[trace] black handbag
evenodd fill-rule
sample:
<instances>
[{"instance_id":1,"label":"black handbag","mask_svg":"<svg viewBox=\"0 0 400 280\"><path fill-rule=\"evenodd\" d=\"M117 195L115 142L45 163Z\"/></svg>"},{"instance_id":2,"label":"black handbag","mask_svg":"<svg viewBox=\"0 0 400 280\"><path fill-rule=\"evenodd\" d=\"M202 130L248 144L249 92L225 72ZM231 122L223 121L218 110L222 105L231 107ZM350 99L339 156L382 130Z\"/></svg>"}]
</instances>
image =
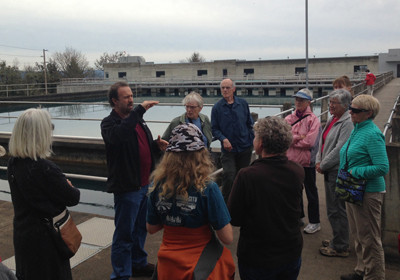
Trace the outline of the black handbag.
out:
<instances>
[{"instance_id":1,"label":"black handbag","mask_svg":"<svg viewBox=\"0 0 400 280\"><path fill-rule=\"evenodd\" d=\"M350 140L346 149L346 161L345 165L343 169L339 170L335 190L335 196L350 203L362 206L363 204L363 197L365 192L365 188L367 183L367 179L358 179L354 177L347 171L348 167L347 152L350 145Z\"/></svg>"},{"instance_id":2,"label":"black handbag","mask_svg":"<svg viewBox=\"0 0 400 280\"><path fill-rule=\"evenodd\" d=\"M74 256L78 250L81 244L82 236L71 217L67 208L61 214L55 217L51 218L45 218L45 223L54 242L61 258L70 258Z\"/></svg>"}]
</instances>

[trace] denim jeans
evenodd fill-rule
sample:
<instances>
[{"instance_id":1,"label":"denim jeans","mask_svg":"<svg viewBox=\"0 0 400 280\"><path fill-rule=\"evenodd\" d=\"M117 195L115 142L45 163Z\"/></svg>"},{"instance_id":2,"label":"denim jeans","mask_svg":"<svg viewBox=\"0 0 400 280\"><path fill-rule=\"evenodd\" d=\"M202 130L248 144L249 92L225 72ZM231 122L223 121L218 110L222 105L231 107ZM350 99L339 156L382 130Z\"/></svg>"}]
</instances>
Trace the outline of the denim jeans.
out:
<instances>
[{"instance_id":1,"label":"denim jeans","mask_svg":"<svg viewBox=\"0 0 400 280\"><path fill-rule=\"evenodd\" d=\"M113 269L110 279L121 279L128 280L132 273L132 267L141 267L147 265L147 254L144 248L147 233L146 226L147 196L148 184L137 191L114 193L115 223L115 228L111 252L111 261Z\"/></svg>"},{"instance_id":2,"label":"denim jeans","mask_svg":"<svg viewBox=\"0 0 400 280\"><path fill-rule=\"evenodd\" d=\"M297 280L302 262L301 257L295 261L286 264L281 267L272 269L254 268L248 266L244 264L239 261L238 264L239 268L239 272L241 280Z\"/></svg>"}]
</instances>

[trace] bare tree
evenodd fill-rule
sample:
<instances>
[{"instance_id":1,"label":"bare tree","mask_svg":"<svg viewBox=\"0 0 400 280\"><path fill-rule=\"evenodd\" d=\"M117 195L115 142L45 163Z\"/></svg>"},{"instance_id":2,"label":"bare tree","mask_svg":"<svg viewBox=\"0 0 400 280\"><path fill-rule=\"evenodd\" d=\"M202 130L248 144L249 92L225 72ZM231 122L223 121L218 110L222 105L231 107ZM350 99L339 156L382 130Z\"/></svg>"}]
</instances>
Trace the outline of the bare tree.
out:
<instances>
[{"instance_id":1,"label":"bare tree","mask_svg":"<svg viewBox=\"0 0 400 280\"><path fill-rule=\"evenodd\" d=\"M96 70L100 70L104 71L104 64L107 63L116 63L120 57L123 57L128 56L125 51L117 51L117 52L109 54L106 52L103 53L103 55L101 55L99 59L96 59L95 64L94 62Z\"/></svg>"},{"instance_id":2,"label":"bare tree","mask_svg":"<svg viewBox=\"0 0 400 280\"><path fill-rule=\"evenodd\" d=\"M198 52L195 51L191 54L192 55L184 60L180 60L181 63L188 62L188 63L195 62L205 62L206 60L204 56L203 56Z\"/></svg>"},{"instance_id":3,"label":"bare tree","mask_svg":"<svg viewBox=\"0 0 400 280\"><path fill-rule=\"evenodd\" d=\"M95 74L93 68L89 67L89 62L84 55L80 51L76 50L71 47L66 47L66 50L63 52L55 52L53 56L54 62L56 63L57 67L61 73L64 78L78 78L91 77Z\"/></svg>"}]
</instances>

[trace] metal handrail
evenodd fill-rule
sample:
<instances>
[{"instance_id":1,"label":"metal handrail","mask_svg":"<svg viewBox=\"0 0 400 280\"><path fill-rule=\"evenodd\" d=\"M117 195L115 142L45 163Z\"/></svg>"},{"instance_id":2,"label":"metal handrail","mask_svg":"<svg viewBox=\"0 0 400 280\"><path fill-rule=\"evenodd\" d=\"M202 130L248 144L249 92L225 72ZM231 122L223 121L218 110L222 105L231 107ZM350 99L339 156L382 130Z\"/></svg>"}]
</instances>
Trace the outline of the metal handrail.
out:
<instances>
[{"instance_id":1,"label":"metal handrail","mask_svg":"<svg viewBox=\"0 0 400 280\"><path fill-rule=\"evenodd\" d=\"M386 132L387 134L388 130L392 128L392 124L391 123L393 116L396 111L395 109L400 99L400 91L399 94L396 99L396 101L395 101L389 117L387 122L386 122L384 126L384 130L383 133L386 138ZM391 142L391 139L388 141Z\"/></svg>"}]
</instances>

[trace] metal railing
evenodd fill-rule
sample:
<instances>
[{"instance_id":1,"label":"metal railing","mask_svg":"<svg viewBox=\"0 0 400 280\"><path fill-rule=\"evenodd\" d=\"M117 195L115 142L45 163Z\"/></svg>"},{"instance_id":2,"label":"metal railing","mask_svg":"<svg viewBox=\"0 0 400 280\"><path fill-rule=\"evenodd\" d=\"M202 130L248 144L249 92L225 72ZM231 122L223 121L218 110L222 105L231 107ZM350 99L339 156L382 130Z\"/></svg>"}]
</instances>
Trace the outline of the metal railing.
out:
<instances>
[{"instance_id":1,"label":"metal railing","mask_svg":"<svg viewBox=\"0 0 400 280\"><path fill-rule=\"evenodd\" d=\"M392 124L391 124L394 113L396 113L396 107L398 103L400 100L400 91L399 94L397 97L395 102L394 103L392 110L390 111L390 115L387 122L385 123L383 133L386 139L388 139L388 143L389 142L391 142L392 138L392 133L390 133L390 137L388 138L387 136L388 130L392 128Z\"/></svg>"},{"instance_id":2,"label":"metal railing","mask_svg":"<svg viewBox=\"0 0 400 280\"><path fill-rule=\"evenodd\" d=\"M77 86L85 84L103 84L105 83L110 84L119 81L123 81L135 83L143 83L158 84L184 83L193 82L196 84L199 82L210 82L214 85L216 83L220 83L223 79L229 77L227 76L213 76L203 75L201 76L178 76L166 77L164 76L160 77L148 76L117 78L85 78L61 79L60 85L77 85ZM288 81L292 80L296 81L301 80L305 80L305 73L299 73L301 74L263 75L250 74L246 75L229 75L230 79L234 80L236 84L243 82L249 82L253 81L258 82L263 81L267 82ZM309 74L309 81L331 81L343 74ZM345 74L352 80L360 80L365 78L366 73L362 72L357 72Z\"/></svg>"}]
</instances>

